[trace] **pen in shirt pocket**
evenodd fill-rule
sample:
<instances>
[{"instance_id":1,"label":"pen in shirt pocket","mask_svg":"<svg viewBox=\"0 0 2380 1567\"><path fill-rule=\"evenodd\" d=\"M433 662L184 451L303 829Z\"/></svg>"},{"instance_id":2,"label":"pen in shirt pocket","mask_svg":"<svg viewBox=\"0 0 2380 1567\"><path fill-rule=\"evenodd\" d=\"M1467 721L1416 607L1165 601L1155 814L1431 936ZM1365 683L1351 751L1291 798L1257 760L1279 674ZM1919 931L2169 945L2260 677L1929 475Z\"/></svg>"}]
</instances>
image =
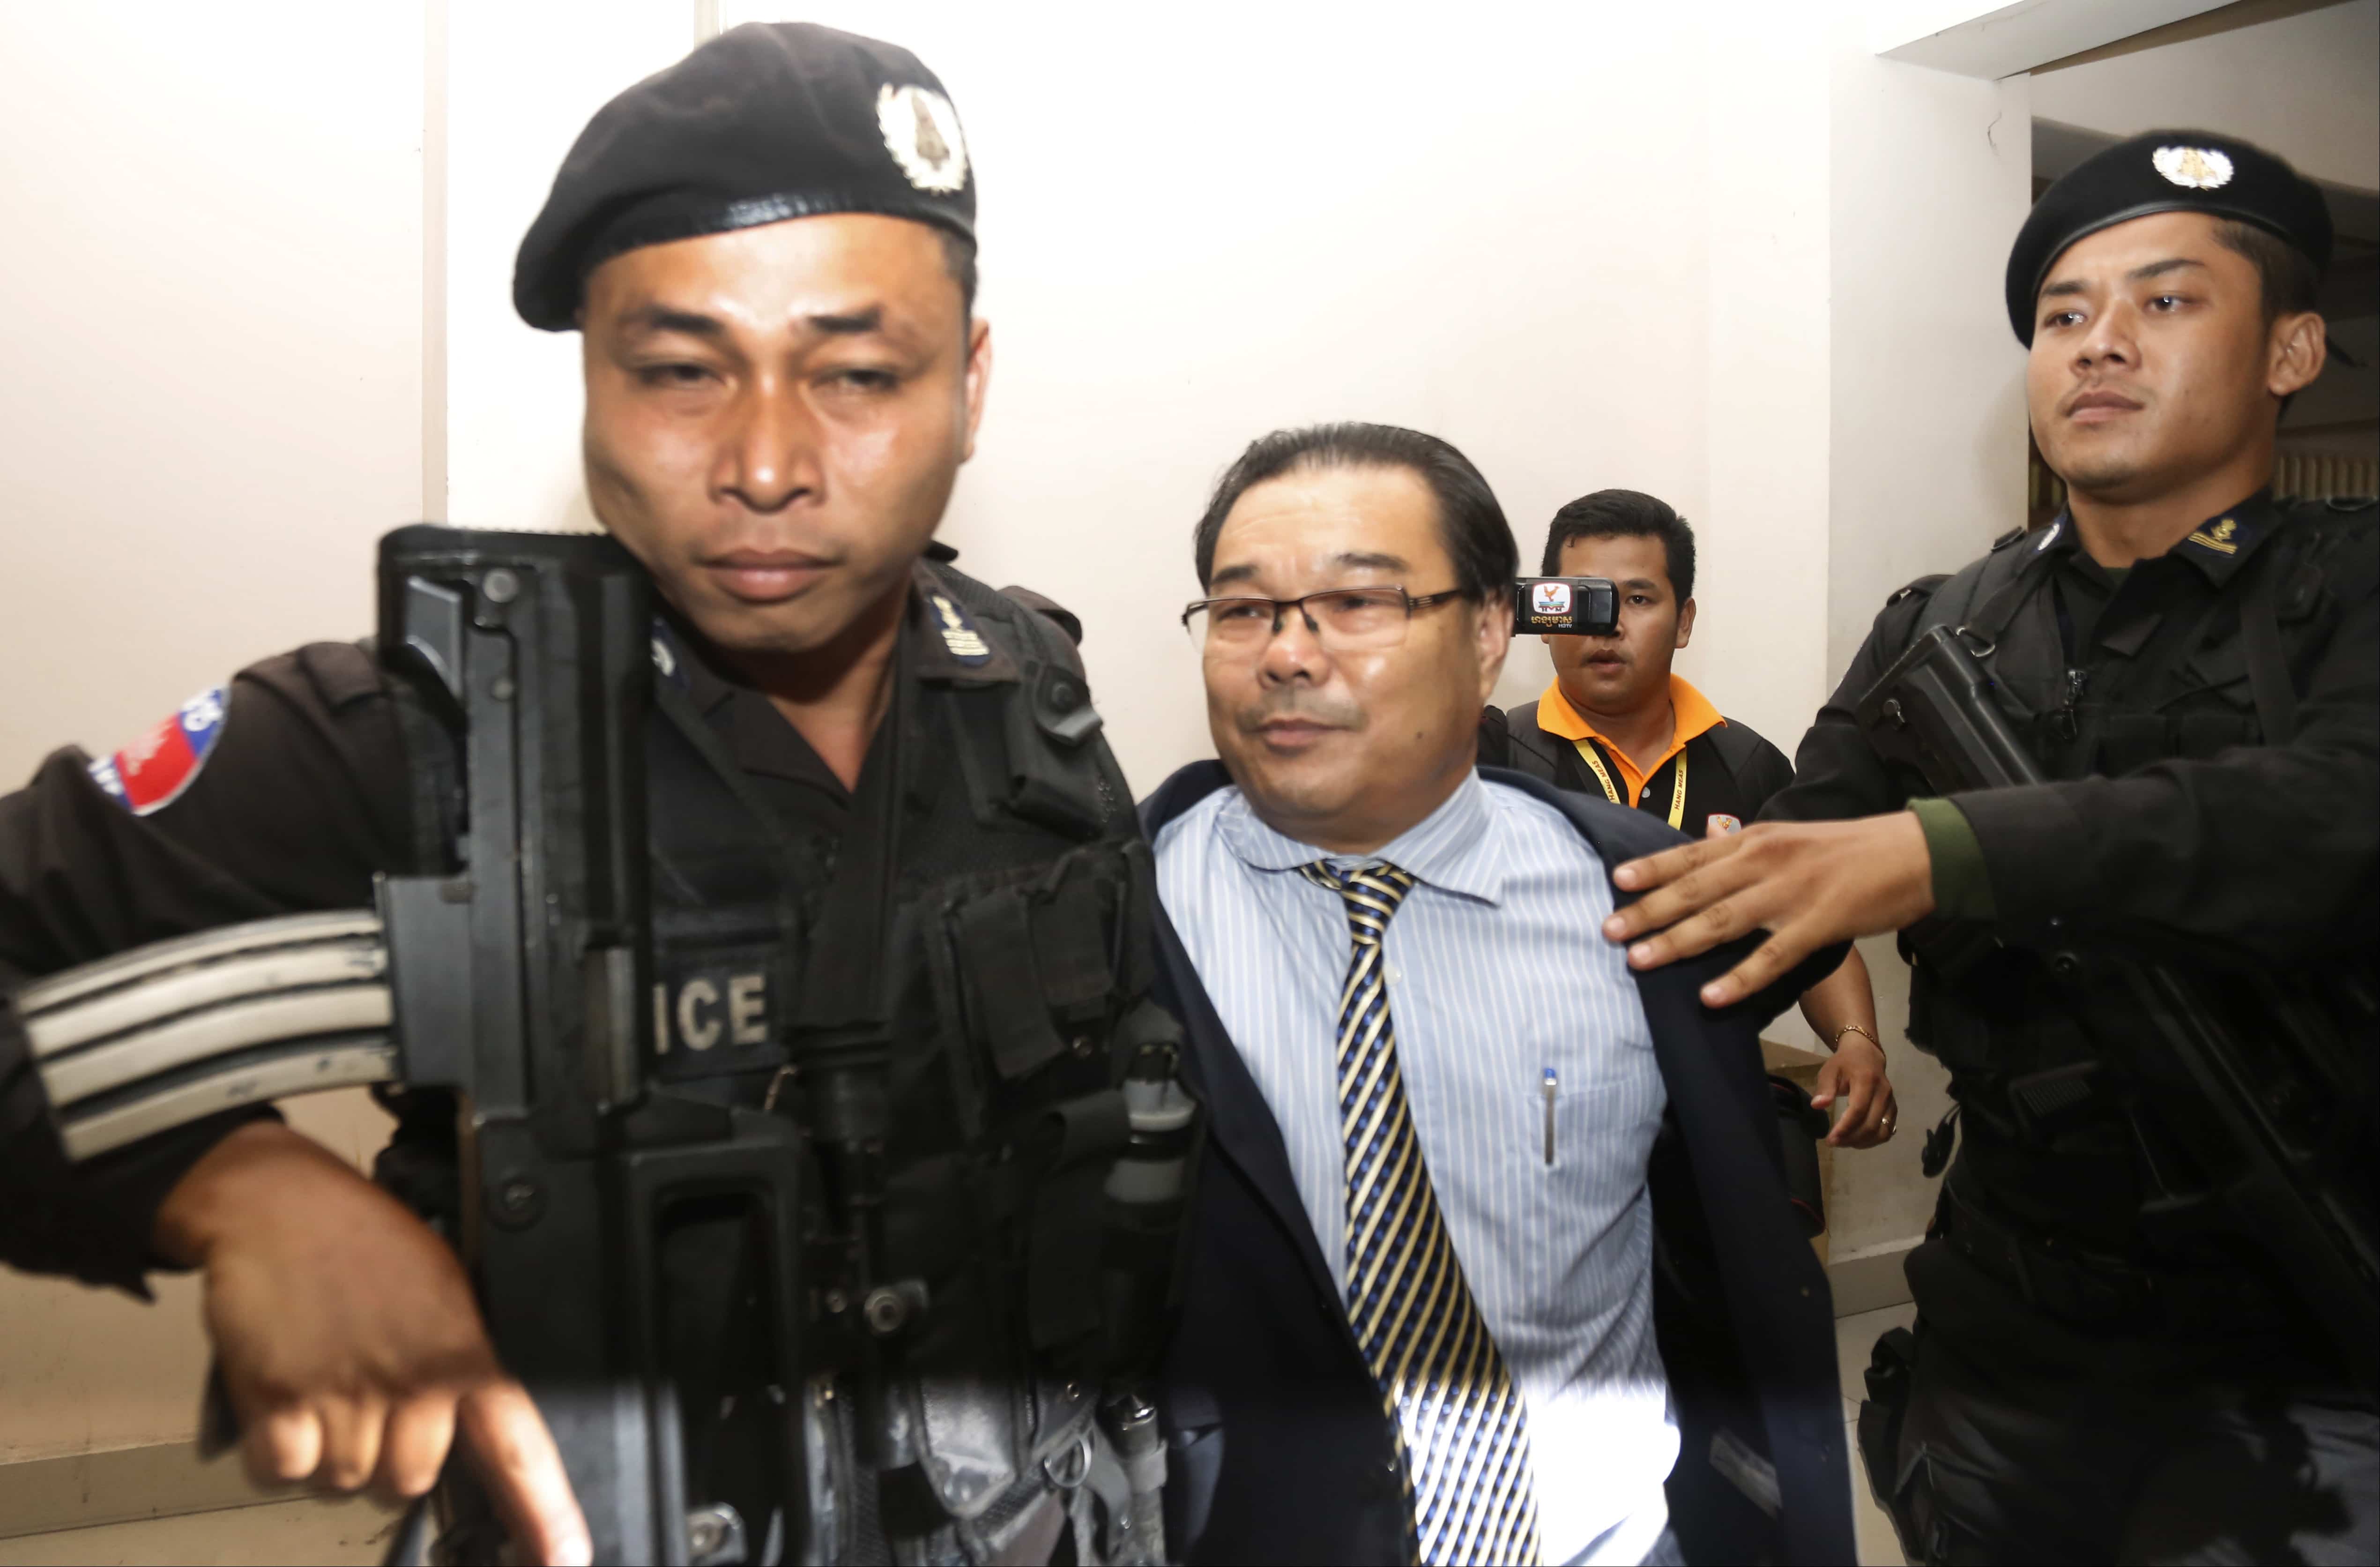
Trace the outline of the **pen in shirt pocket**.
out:
<instances>
[{"instance_id":1,"label":"pen in shirt pocket","mask_svg":"<svg viewBox=\"0 0 2380 1567\"><path fill-rule=\"evenodd\" d=\"M1544 1113L1544 1162L1548 1169L1553 1165L1555 1158L1555 1109L1558 1086L1557 1069L1548 1065L1543 1068L1542 1080L1542 1095Z\"/></svg>"}]
</instances>

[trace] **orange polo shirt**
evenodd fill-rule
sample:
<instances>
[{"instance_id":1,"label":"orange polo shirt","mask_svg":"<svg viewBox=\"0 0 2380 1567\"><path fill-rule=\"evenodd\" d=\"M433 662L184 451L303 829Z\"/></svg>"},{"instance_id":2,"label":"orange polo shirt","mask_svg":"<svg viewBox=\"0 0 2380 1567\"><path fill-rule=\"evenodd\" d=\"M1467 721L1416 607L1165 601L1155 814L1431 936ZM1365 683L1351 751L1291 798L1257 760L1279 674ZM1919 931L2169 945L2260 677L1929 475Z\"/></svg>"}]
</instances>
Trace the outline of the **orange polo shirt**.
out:
<instances>
[{"instance_id":1,"label":"orange polo shirt","mask_svg":"<svg viewBox=\"0 0 2380 1567\"><path fill-rule=\"evenodd\" d=\"M1701 692L1673 672L1669 678L1677 728L1670 746L1649 770L1639 770L1626 752L1596 729L1592 723L1568 702L1556 680L1540 698L1536 711L1539 729L1578 744L1590 739L1597 743L1601 754L1618 767L1625 792L1623 803L1634 807L1642 803L1648 779L1658 772L1694 739L1727 722Z\"/></svg>"}]
</instances>

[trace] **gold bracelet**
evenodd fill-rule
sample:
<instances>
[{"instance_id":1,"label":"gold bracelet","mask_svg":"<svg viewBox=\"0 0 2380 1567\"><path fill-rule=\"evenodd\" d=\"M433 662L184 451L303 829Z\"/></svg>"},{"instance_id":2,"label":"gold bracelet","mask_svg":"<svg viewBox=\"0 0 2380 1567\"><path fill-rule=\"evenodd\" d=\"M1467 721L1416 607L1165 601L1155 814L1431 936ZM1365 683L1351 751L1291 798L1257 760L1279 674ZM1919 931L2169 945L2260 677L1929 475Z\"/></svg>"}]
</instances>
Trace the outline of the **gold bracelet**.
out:
<instances>
[{"instance_id":1,"label":"gold bracelet","mask_svg":"<svg viewBox=\"0 0 2380 1567\"><path fill-rule=\"evenodd\" d=\"M1849 1023L1837 1029L1830 1041L1830 1051L1839 1051L1841 1038L1846 1034L1855 1032L1866 1039L1881 1051L1881 1045L1875 1036L1863 1026L1855 1023Z\"/></svg>"}]
</instances>

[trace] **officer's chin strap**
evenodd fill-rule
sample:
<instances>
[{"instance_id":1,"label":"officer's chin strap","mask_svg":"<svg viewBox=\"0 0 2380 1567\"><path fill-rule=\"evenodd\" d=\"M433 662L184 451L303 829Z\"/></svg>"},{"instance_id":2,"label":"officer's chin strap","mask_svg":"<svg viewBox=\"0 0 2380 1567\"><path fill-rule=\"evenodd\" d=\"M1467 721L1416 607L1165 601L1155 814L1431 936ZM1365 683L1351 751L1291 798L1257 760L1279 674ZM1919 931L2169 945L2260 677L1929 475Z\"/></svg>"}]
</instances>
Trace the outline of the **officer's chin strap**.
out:
<instances>
[{"instance_id":1,"label":"officer's chin strap","mask_svg":"<svg viewBox=\"0 0 2380 1567\"><path fill-rule=\"evenodd\" d=\"M400 1076L400 1052L390 1036L392 1008L381 921L369 911L300 915L247 923L142 947L36 981L8 1000L19 1019L67 1155L79 1161L226 1109L310 1092L393 1080Z\"/></svg>"}]
</instances>

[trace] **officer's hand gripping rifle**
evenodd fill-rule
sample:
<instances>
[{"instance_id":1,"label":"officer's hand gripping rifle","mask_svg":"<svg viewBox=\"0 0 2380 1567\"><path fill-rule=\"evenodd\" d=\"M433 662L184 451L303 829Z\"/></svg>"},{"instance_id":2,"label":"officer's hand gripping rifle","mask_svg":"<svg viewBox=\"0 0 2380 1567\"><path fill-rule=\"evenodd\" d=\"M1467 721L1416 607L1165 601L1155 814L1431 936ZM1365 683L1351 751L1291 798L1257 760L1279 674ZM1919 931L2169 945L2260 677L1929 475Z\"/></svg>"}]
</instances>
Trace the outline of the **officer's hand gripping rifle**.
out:
<instances>
[{"instance_id":1,"label":"officer's hand gripping rifle","mask_svg":"<svg viewBox=\"0 0 2380 1567\"><path fill-rule=\"evenodd\" d=\"M2380 1376L2380 1245L2376 1245L2372 1179L2375 1007L2367 981L2354 973L2286 986L2265 973L2185 973L2120 953L2061 945L2045 952L2050 970L2073 996L2097 1046L2141 1096L2156 1127L2194 1169L2171 1172L2143 1215L2180 1232L2219 1227L2265 1246L2333 1337L2352 1376L2367 1388ZM1958 628L1939 626L1921 635L1859 703L1855 720L1879 756L1920 773L1937 795L2022 786L2048 781L1990 693L1993 682ZM1943 929L1913 935L1921 951L1958 970L1992 940L1975 929Z\"/></svg>"},{"instance_id":2,"label":"officer's hand gripping rifle","mask_svg":"<svg viewBox=\"0 0 2380 1567\"><path fill-rule=\"evenodd\" d=\"M455 1241L472 1267L496 1350L536 1396L586 1512L596 1561L717 1564L806 1555L807 1463L799 1398L800 1132L787 1118L674 1096L647 1076L653 1051L643 750L652 669L648 583L619 546L601 537L471 532L421 525L391 534L381 546L379 654L392 680L405 683L418 811L447 862L380 881L377 912L295 916L164 942L38 982L14 998L69 1154L83 1159L227 1107L319 1089L377 1082L455 1092L463 1185ZM690 1493L670 1342L683 1332L658 1254L681 1214L743 1225L770 1416L751 1489L734 1498ZM487 1520L464 1517L445 1552L492 1561L499 1545Z\"/></svg>"}]
</instances>

